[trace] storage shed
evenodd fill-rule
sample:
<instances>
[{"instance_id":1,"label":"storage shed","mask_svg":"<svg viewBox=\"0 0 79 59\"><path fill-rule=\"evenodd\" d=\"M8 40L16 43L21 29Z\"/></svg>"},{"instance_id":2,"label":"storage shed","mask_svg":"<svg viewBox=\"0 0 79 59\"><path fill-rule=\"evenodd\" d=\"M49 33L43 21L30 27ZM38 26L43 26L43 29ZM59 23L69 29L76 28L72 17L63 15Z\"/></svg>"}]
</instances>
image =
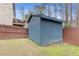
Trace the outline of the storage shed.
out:
<instances>
[{"instance_id":1,"label":"storage shed","mask_svg":"<svg viewBox=\"0 0 79 59\"><path fill-rule=\"evenodd\" d=\"M48 16L42 15L31 15L28 20L28 24L29 34L29 39L30 39L37 43L42 45L46 45L52 43L58 42L62 42L62 21L58 19L53 18Z\"/></svg>"}]
</instances>

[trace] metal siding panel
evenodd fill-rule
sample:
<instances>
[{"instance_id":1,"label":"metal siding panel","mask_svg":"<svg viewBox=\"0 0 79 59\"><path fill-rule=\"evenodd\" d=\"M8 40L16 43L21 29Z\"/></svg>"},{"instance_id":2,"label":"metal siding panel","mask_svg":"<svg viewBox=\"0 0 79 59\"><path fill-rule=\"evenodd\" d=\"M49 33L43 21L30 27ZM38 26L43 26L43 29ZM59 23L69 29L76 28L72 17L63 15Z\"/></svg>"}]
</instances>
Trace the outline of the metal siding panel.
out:
<instances>
[{"instance_id":1,"label":"metal siding panel","mask_svg":"<svg viewBox=\"0 0 79 59\"><path fill-rule=\"evenodd\" d=\"M51 22L46 21L42 20L41 25L41 44L47 44L61 41L62 37L62 24Z\"/></svg>"},{"instance_id":2,"label":"metal siding panel","mask_svg":"<svg viewBox=\"0 0 79 59\"><path fill-rule=\"evenodd\" d=\"M29 23L29 38L35 42L40 44L40 17L32 17L30 22Z\"/></svg>"}]
</instances>

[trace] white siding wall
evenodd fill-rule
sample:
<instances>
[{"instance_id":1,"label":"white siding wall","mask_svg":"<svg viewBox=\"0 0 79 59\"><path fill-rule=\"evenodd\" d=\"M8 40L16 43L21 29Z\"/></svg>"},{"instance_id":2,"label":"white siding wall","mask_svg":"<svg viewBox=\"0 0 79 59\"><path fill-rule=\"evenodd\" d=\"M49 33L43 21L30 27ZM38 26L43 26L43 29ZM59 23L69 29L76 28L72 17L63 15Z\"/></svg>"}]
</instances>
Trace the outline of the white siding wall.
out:
<instances>
[{"instance_id":1,"label":"white siding wall","mask_svg":"<svg viewBox=\"0 0 79 59\"><path fill-rule=\"evenodd\" d=\"M14 19L13 14L13 4L9 3L0 3L0 24L11 25L13 24L13 17Z\"/></svg>"}]
</instances>

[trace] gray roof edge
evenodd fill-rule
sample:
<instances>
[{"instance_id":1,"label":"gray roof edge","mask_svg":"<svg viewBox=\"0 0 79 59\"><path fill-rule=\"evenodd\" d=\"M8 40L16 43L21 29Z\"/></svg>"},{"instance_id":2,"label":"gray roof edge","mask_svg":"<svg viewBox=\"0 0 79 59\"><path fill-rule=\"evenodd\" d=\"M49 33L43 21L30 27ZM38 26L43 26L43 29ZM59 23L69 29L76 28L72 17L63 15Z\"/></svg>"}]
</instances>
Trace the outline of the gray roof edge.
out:
<instances>
[{"instance_id":1,"label":"gray roof edge","mask_svg":"<svg viewBox=\"0 0 79 59\"><path fill-rule=\"evenodd\" d=\"M42 15L38 14L32 14L32 16L31 14L27 22L28 24L33 16L44 18L47 19L51 19L49 20L54 21L62 23L64 21L53 17L52 17L44 15L40 14ZM56 20L55 21L55 19L56 19Z\"/></svg>"}]
</instances>

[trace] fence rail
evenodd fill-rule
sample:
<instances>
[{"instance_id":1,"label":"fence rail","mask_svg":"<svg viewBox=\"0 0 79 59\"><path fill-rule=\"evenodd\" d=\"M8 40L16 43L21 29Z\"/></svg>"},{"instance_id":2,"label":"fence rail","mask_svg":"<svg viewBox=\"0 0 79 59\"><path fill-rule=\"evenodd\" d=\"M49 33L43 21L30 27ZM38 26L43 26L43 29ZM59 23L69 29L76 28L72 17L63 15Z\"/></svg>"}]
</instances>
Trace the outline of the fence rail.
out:
<instances>
[{"instance_id":1,"label":"fence rail","mask_svg":"<svg viewBox=\"0 0 79 59\"><path fill-rule=\"evenodd\" d=\"M12 26L4 25L0 25L0 39L9 38L24 38L28 37L28 29L19 27Z\"/></svg>"}]
</instances>

